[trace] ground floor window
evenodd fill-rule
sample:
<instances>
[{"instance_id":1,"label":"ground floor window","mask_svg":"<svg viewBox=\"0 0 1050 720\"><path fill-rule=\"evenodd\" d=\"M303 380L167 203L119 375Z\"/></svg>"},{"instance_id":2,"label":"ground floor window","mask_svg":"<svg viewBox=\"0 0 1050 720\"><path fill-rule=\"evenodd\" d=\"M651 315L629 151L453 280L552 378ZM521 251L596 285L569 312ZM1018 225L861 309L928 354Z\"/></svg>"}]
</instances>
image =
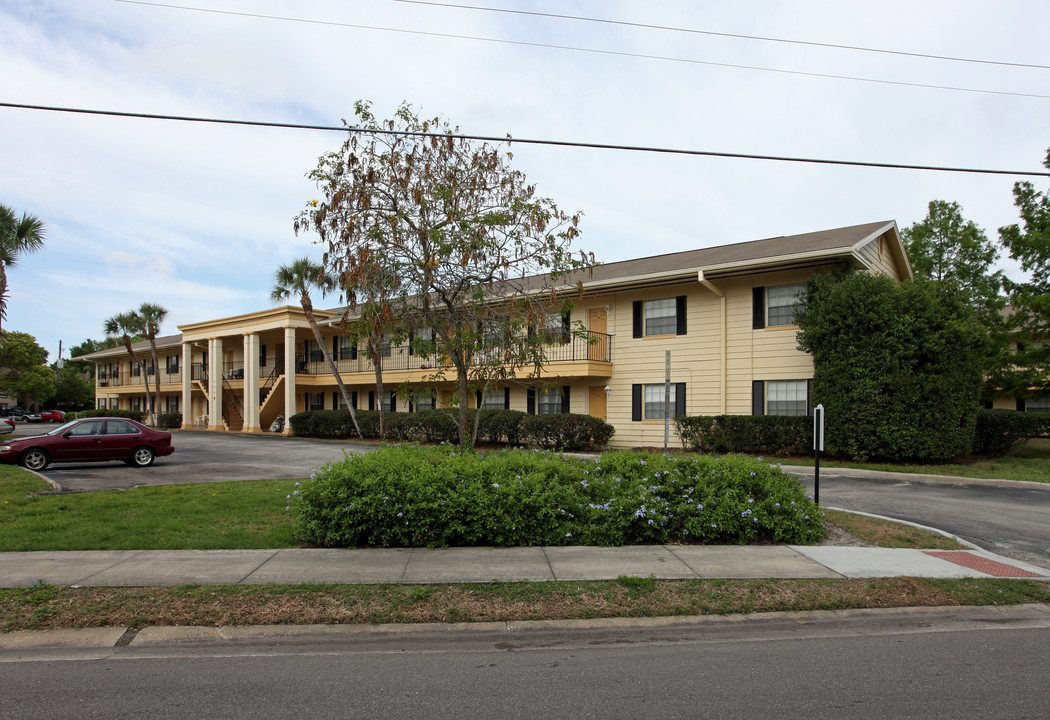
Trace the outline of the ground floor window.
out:
<instances>
[{"instance_id":1,"label":"ground floor window","mask_svg":"<svg viewBox=\"0 0 1050 720\"><path fill-rule=\"evenodd\" d=\"M809 415L811 380L779 380L777 381L753 381L752 406L753 415L802 416Z\"/></svg>"},{"instance_id":2,"label":"ground floor window","mask_svg":"<svg viewBox=\"0 0 1050 720\"><path fill-rule=\"evenodd\" d=\"M632 385L632 421L651 420L664 420L667 395L665 383L655 383L653 384L638 384ZM686 415L686 383L670 383L670 414L672 418Z\"/></svg>"},{"instance_id":3,"label":"ground floor window","mask_svg":"<svg viewBox=\"0 0 1050 720\"><path fill-rule=\"evenodd\" d=\"M1029 398L1025 400L1025 411L1033 413L1050 413L1050 394L1041 396Z\"/></svg>"},{"instance_id":4,"label":"ground floor window","mask_svg":"<svg viewBox=\"0 0 1050 720\"><path fill-rule=\"evenodd\" d=\"M324 397L323 393L309 393L307 396L307 409L312 411L317 410L324 410Z\"/></svg>"},{"instance_id":5,"label":"ground floor window","mask_svg":"<svg viewBox=\"0 0 1050 720\"><path fill-rule=\"evenodd\" d=\"M559 387L554 387L550 388L543 388L538 391L536 412L540 415L547 414L554 414L563 412L563 389Z\"/></svg>"},{"instance_id":6,"label":"ground floor window","mask_svg":"<svg viewBox=\"0 0 1050 720\"><path fill-rule=\"evenodd\" d=\"M479 407L483 409L505 409L508 389L497 389L490 389L482 395Z\"/></svg>"},{"instance_id":7,"label":"ground floor window","mask_svg":"<svg viewBox=\"0 0 1050 720\"><path fill-rule=\"evenodd\" d=\"M179 407L180 401L180 397L176 395L172 396L166 396L166 413L176 413L180 412Z\"/></svg>"},{"instance_id":8,"label":"ground floor window","mask_svg":"<svg viewBox=\"0 0 1050 720\"><path fill-rule=\"evenodd\" d=\"M435 395L434 391L422 391L415 396L414 406L415 412L423 412L434 409L436 405L435 400Z\"/></svg>"}]
</instances>

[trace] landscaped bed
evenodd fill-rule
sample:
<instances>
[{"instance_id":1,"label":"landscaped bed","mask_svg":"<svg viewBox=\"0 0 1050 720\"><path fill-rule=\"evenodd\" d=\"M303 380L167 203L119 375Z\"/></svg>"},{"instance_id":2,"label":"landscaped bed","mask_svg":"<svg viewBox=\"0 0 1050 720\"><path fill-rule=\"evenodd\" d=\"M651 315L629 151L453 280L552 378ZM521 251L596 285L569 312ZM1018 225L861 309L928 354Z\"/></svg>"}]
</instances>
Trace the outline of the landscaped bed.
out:
<instances>
[{"instance_id":1,"label":"landscaped bed","mask_svg":"<svg viewBox=\"0 0 1050 720\"><path fill-rule=\"evenodd\" d=\"M776 464L741 456L690 456L611 450L592 460L521 449L462 454L452 447L386 447L323 467L289 495L289 510L296 515L295 536L313 544L338 547L408 547L583 545L611 546L659 543L713 543L784 542L810 545L825 537L821 511L806 494L798 480L784 473Z\"/></svg>"}]
</instances>

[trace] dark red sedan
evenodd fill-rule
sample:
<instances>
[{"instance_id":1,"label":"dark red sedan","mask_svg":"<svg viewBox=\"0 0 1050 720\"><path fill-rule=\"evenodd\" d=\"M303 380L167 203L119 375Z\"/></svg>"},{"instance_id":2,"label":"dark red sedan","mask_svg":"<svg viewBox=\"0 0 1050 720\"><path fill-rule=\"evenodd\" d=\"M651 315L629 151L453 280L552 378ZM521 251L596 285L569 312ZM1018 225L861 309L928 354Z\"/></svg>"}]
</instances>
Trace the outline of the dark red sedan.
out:
<instances>
[{"instance_id":1,"label":"dark red sedan","mask_svg":"<svg viewBox=\"0 0 1050 720\"><path fill-rule=\"evenodd\" d=\"M147 467L154 462L155 457L170 455L174 450L169 432L153 430L137 422L122 418L84 418L66 423L42 435L29 437L10 438L0 446L0 463L19 464L30 470L41 471L53 462L73 462L119 460L136 467Z\"/></svg>"}]
</instances>

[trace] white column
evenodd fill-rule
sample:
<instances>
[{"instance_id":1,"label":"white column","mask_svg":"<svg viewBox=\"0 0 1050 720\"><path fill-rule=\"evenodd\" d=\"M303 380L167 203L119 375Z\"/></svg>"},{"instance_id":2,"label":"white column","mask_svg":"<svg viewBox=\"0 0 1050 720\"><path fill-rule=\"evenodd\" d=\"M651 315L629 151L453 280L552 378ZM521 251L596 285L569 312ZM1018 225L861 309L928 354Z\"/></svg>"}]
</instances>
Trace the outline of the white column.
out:
<instances>
[{"instance_id":1,"label":"white column","mask_svg":"<svg viewBox=\"0 0 1050 720\"><path fill-rule=\"evenodd\" d=\"M208 429L214 431L221 431L225 429L222 423L222 361L223 343L221 338L210 338L208 356Z\"/></svg>"},{"instance_id":2,"label":"white column","mask_svg":"<svg viewBox=\"0 0 1050 720\"><path fill-rule=\"evenodd\" d=\"M243 404L245 414L243 432L261 432L260 423L259 388L260 369L259 364L259 337L257 333L244 334L244 393Z\"/></svg>"},{"instance_id":3,"label":"white column","mask_svg":"<svg viewBox=\"0 0 1050 720\"><path fill-rule=\"evenodd\" d=\"M192 345L188 343L183 343L181 347L182 352L180 369L181 371L181 388L182 398L181 402L182 416L182 429L192 428L193 424L192 407L192 387L191 383L192 369Z\"/></svg>"},{"instance_id":4,"label":"white column","mask_svg":"<svg viewBox=\"0 0 1050 720\"><path fill-rule=\"evenodd\" d=\"M296 329L291 327L285 329L284 348L285 384L284 388L285 426L283 434L291 435L291 428L289 419L297 411L296 402Z\"/></svg>"}]
</instances>

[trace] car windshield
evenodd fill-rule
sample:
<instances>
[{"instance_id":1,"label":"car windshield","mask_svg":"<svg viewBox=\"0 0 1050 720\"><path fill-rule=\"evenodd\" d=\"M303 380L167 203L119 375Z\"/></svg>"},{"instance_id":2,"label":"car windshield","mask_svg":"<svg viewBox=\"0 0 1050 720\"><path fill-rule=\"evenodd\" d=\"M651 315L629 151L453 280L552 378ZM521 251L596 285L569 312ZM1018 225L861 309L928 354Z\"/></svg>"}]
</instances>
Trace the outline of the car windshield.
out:
<instances>
[{"instance_id":1,"label":"car windshield","mask_svg":"<svg viewBox=\"0 0 1050 720\"><path fill-rule=\"evenodd\" d=\"M46 434L50 436L53 435L59 435L74 425L76 421L71 421L63 424L54 429L50 430Z\"/></svg>"}]
</instances>

